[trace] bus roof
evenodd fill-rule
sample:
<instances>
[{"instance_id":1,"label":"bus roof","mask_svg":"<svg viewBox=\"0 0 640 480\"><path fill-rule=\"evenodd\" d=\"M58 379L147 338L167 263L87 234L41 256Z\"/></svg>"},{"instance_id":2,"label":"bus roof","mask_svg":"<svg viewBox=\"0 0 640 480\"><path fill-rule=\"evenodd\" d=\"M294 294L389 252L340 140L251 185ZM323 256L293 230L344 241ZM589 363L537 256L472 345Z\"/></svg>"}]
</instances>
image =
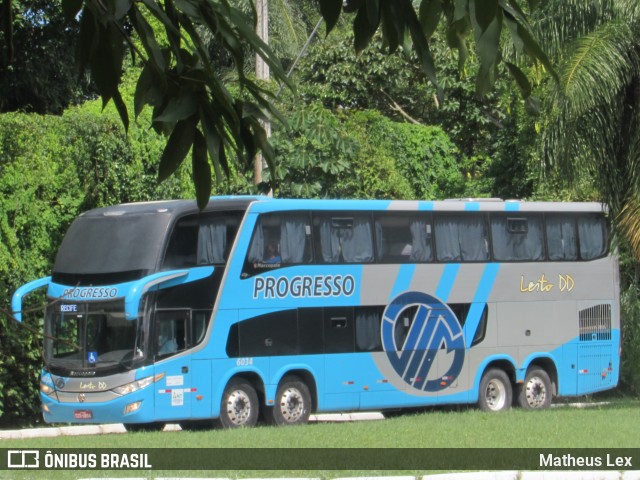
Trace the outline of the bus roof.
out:
<instances>
[{"instance_id":1,"label":"bus roof","mask_svg":"<svg viewBox=\"0 0 640 480\"><path fill-rule=\"evenodd\" d=\"M139 202L122 204L94 209L80 215L84 217L117 216L132 214L159 213L169 213L172 217L192 213L196 213L200 211L195 200L164 200L162 201ZM225 210L245 210L251 203L264 198L257 196L228 196L226 197L213 197L202 212L211 212Z\"/></svg>"},{"instance_id":2,"label":"bus roof","mask_svg":"<svg viewBox=\"0 0 640 480\"><path fill-rule=\"evenodd\" d=\"M338 200L324 199L314 200L292 199L275 199L267 197L255 197L251 207L251 212L262 213L271 211L294 210L340 210L367 211L371 210L380 211L449 211L470 212L475 211L498 212L551 212L555 213L570 212L590 212L599 213L605 211L603 204L596 202L550 202L490 199L461 199L432 201L412 200Z\"/></svg>"},{"instance_id":3,"label":"bus roof","mask_svg":"<svg viewBox=\"0 0 640 480\"><path fill-rule=\"evenodd\" d=\"M342 210L365 211L371 210L382 211L449 211L526 212L602 212L606 210L602 203L594 202L552 202L513 200L504 200L492 198L482 199L452 199L431 201L427 200L370 200L300 199L275 199L270 197L258 196L218 196L212 197L203 212L209 212L235 210L245 210L251 206L251 212L262 213L272 211L295 210ZM166 200L123 204L90 210L80 215L85 217L116 216L130 214L155 213L167 213L172 217L178 217L186 214L199 212L196 202L192 200Z\"/></svg>"}]
</instances>

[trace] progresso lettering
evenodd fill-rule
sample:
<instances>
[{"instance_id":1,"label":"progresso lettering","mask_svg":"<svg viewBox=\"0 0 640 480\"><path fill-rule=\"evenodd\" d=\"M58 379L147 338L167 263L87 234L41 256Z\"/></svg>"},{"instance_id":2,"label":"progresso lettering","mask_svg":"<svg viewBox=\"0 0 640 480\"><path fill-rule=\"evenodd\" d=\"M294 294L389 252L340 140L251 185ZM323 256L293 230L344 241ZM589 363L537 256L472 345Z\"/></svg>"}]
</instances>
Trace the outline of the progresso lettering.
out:
<instances>
[{"instance_id":1,"label":"progresso lettering","mask_svg":"<svg viewBox=\"0 0 640 480\"><path fill-rule=\"evenodd\" d=\"M355 290L355 278L351 275L319 275L315 276L275 277L270 276L262 277L256 277L254 280L253 299L263 298L263 299L292 297L293 298L307 298L351 296Z\"/></svg>"},{"instance_id":2,"label":"progresso lettering","mask_svg":"<svg viewBox=\"0 0 640 480\"><path fill-rule=\"evenodd\" d=\"M63 293L63 297L68 298L90 298L95 299L114 298L118 296L118 289L114 287L88 287L84 288L71 288L65 289Z\"/></svg>"}]
</instances>

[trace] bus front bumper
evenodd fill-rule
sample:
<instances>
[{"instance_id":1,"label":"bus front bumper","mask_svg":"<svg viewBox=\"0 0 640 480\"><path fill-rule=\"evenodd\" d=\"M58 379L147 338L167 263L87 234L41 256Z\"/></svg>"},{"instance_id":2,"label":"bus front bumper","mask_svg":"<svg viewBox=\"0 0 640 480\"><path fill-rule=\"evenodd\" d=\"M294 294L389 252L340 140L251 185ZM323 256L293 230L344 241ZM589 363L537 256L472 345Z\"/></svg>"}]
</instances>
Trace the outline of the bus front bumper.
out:
<instances>
[{"instance_id":1,"label":"bus front bumper","mask_svg":"<svg viewBox=\"0 0 640 480\"><path fill-rule=\"evenodd\" d=\"M40 393L44 422L49 423L65 423L88 424L115 423L146 423L154 421L154 401L153 388L148 388L106 401L92 401L95 395L91 393L75 393L76 401L66 401L62 402L53 396Z\"/></svg>"}]
</instances>

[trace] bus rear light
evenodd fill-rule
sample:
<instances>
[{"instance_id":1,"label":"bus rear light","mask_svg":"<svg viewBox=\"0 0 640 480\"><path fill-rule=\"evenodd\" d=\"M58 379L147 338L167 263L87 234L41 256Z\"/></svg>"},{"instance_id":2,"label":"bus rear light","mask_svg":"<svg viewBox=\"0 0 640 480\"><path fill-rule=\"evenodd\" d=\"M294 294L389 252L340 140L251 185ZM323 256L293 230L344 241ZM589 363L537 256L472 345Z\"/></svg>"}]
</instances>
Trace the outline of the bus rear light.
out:
<instances>
[{"instance_id":1,"label":"bus rear light","mask_svg":"<svg viewBox=\"0 0 640 480\"><path fill-rule=\"evenodd\" d=\"M141 407L142 401L136 401L125 406L123 414L126 415L136 411Z\"/></svg>"}]
</instances>

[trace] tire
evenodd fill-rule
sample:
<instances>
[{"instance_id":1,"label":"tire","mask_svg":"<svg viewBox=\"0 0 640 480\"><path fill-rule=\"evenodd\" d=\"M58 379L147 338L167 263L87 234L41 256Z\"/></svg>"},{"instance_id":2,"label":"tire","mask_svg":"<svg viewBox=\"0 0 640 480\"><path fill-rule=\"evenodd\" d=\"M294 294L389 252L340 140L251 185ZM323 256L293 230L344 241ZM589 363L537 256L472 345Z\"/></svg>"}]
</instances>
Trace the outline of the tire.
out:
<instances>
[{"instance_id":1,"label":"tire","mask_svg":"<svg viewBox=\"0 0 640 480\"><path fill-rule=\"evenodd\" d=\"M259 413L259 404L257 394L254 388L249 382L241 378L231 380L225 389L221 402L220 415L219 422L223 428L228 428L251 427L256 425Z\"/></svg>"},{"instance_id":2,"label":"tire","mask_svg":"<svg viewBox=\"0 0 640 480\"><path fill-rule=\"evenodd\" d=\"M311 412L312 405L310 392L306 384L296 377L286 377L280 384L277 390L275 405L266 411L266 419L268 423L276 425L299 425L307 423Z\"/></svg>"},{"instance_id":3,"label":"tire","mask_svg":"<svg viewBox=\"0 0 640 480\"><path fill-rule=\"evenodd\" d=\"M193 420L189 421L185 421L178 423L183 431L204 431L212 429L216 427L216 423L212 420Z\"/></svg>"},{"instance_id":4,"label":"tire","mask_svg":"<svg viewBox=\"0 0 640 480\"><path fill-rule=\"evenodd\" d=\"M395 410L390 410L384 411L382 412L385 419L388 419L395 418L403 416L407 414L407 411L404 409L397 409Z\"/></svg>"},{"instance_id":5,"label":"tire","mask_svg":"<svg viewBox=\"0 0 640 480\"><path fill-rule=\"evenodd\" d=\"M524 409L545 409L550 406L552 398L552 388L550 379L546 371L539 368L533 368L528 371L523 384L518 386L517 404Z\"/></svg>"},{"instance_id":6,"label":"tire","mask_svg":"<svg viewBox=\"0 0 640 480\"><path fill-rule=\"evenodd\" d=\"M499 369L489 369L483 376L480 384L479 399L478 404L480 409L484 411L496 412L505 410L511 407L513 397L511 381L505 372Z\"/></svg>"},{"instance_id":7,"label":"tire","mask_svg":"<svg viewBox=\"0 0 640 480\"><path fill-rule=\"evenodd\" d=\"M149 423L125 423L124 426L127 432L147 432L162 431L166 424L163 422L153 422Z\"/></svg>"}]
</instances>

